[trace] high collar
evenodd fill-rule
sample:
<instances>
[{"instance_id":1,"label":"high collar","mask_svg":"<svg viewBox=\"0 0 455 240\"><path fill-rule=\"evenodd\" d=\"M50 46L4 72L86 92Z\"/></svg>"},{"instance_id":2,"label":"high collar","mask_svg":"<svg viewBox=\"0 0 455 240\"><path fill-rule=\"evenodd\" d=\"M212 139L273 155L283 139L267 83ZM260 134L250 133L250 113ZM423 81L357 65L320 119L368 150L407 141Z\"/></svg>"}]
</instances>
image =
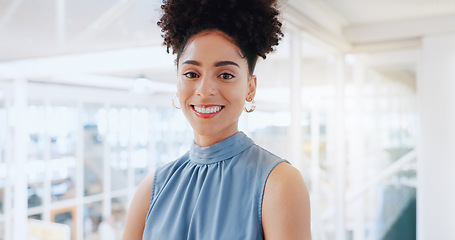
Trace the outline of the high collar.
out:
<instances>
[{"instance_id":1,"label":"high collar","mask_svg":"<svg viewBox=\"0 0 455 240\"><path fill-rule=\"evenodd\" d=\"M193 142L190 151L190 161L200 164L209 164L229 159L237 155L243 151L247 148L254 144L252 140L242 132L240 131L230 137L212 145L207 147L202 147L198 145Z\"/></svg>"}]
</instances>

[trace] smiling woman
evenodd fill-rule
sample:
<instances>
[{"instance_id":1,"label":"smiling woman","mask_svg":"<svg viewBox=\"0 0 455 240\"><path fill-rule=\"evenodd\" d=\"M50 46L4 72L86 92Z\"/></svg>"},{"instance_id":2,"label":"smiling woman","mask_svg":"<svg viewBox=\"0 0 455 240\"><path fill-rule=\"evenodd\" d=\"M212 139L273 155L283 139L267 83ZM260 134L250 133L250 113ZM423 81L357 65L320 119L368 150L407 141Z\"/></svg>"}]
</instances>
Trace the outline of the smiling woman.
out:
<instances>
[{"instance_id":1,"label":"smiling woman","mask_svg":"<svg viewBox=\"0 0 455 240\"><path fill-rule=\"evenodd\" d=\"M253 73L258 56L265 58L282 37L276 2L268 0L231 1L210 0L202 1L180 0L170 0L163 3L164 14L159 23L162 28L165 45L177 54L177 94L182 111L193 128L194 142L189 151L178 159L160 167L140 184L132 203L127 218L123 239L310 239L310 212L308 191L300 173L285 160L256 145L250 138L238 130L238 123L246 102L253 102L256 92L257 78Z\"/></svg>"},{"instance_id":2,"label":"smiling woman","mask_svg":"<svg viewBox=\"0 0 455 240\"><path fill-rule=\"evenodd\" d=\"M189 40L184 52L180 57L180 62L178 66L178 94L183 112L193 128L195 137L195 143L204 147L209 146L235 134L238 130L238 120L243 108L245 99L253 99L256 88L256 77L252 75L248 76L248 63L241 55L238 47L226 35L219 31L204 31Z\"/></svg>"}]
</instances>

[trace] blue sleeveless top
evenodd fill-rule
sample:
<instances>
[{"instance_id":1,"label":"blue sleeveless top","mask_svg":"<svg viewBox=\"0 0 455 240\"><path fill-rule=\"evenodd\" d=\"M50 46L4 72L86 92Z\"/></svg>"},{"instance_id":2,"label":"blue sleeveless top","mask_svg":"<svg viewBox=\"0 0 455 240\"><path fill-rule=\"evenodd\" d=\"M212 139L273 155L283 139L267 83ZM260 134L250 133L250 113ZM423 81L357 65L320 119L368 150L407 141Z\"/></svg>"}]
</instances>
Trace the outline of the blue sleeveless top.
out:
<instances>
[{"instance_id":1,"label":"blue sleeveless top","mask_svg":"<svg viewBox=\"0 0 455 240\"><path fill-rule=\"evenodd\" d=\"M234 135L209 147L201 147L193 143L189 152L176 160L158 168L155 173L149 210L146 218L143 239L150 240L179 240L183 239L198 240L224 240L264 239L261 215L263 193L266 181L273 168L284 160L256 145L243 132L239 132Z\"/></svg>"}]
</instances>

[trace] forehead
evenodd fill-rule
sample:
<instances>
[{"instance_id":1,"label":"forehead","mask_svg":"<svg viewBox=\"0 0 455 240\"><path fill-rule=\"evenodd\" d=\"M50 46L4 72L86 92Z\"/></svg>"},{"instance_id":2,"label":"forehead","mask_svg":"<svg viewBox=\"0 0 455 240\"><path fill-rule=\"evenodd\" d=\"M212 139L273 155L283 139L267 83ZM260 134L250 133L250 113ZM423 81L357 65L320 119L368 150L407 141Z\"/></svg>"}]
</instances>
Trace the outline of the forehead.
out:
<instances>
[{"instance_id":1,"label":"forehead","mask_svg":"<svg viewBox=\"0 0 455 240\"><path fill-rule=\"evenodd\" d=\"M241 55L241 50L229 36L221 32L217 31L205 31L207 32L202 32L192 37L188 42L184 49L179 62L184 62L181 60L187 60L189 59L204 62L212 61L229 60L234 60L239 63L247 63L245 58Z\"/></svg>"}]
</instances>

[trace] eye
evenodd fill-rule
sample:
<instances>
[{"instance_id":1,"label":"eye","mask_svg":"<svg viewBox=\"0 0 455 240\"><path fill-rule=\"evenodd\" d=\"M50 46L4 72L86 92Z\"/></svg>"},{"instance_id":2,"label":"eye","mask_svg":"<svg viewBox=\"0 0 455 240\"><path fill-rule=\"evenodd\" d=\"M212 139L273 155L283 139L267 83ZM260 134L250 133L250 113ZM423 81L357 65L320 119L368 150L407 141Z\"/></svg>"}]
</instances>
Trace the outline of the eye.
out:
<instances>
[{"instance_id":1,"label":"eye","mask_svg":"<svg viewBox=\"0 0 455 240\"><path fill-rule=\"evenodd\" d=\"M221 78L226 80L234 78L235 76L231 74L227 73L223 73L219 75L220 78L221 76Z\"/></svg>"},{"instance_id":2,"label":"eye","mask_svg":"<svg viewBox=\"0 0 455 240\"><path fill-rule=\"evenodd\" d=\"M182 74L188 78L193 79L194 78L198 78L199 76L199 75L193 72L189 72Z\"/></svg>"}]
</instances>

